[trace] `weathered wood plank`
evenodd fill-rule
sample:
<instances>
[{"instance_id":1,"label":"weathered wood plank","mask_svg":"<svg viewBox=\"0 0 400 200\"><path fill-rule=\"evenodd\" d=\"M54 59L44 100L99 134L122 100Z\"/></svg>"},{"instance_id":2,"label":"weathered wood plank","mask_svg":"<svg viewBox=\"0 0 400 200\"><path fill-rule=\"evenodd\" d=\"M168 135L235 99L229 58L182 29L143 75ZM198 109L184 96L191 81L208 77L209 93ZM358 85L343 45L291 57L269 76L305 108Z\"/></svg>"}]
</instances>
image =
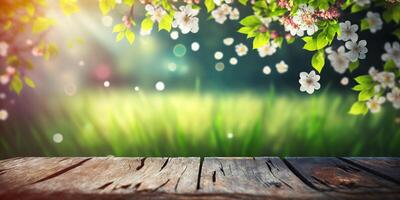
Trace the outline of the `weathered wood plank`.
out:
<instances>
[{"instance_id":1,"label":"weathered wood plank","mask_svg":"<svg viewBox=\"0 0 400 200\"><path fill-rule=\"evenodd\" d=\"M396 157L397 158L391 157L350 157L348 158L342 158L355 164L359 166L359 167L363 167L370 170L371 172L381 176L390 180L394 180L394 182L400 183L400 158Z\"/></svg>"},{"instance_id":2,"label":"weathered wood plank","mask_svg":"<svg viewBox=\"0 0 400 200\"><path fill-rule=\"evenodd\" d=\"M88 160L90 158L67 158L59 157L55 158L35 157L26 157L28 158L11 159L7 159L0 163L0 194L4 192L37 182L79 166Z\"/></svg>"},{"instance_id":3,"label":"weathered wood plank","mask_svg":"<svg viewBox=\"0 0 400 200\"><path fill-rule=\"evenodd\" d=\"M291 165L292 169L307 182L320 191L328 193L336 193L333 195L339 195L339 193L346 194L364 194L363 198L372 197L371 195L381 195L388 194L388 197L392 198L400 194L399 187L397 184L381 178L370 173L358 167L335 158L317 158L314 157L310 158L288 158L286 159L289 165Z\"/></svg>"},{"instance_id":4,"label":"weathered wood plank","mask_svg":"<svg viewBox=\"0 0 400 200\"><path fill-rule=\"evenodd\" d=\"M83 196L93 194L92 198L105 194L112 197L145 196L149 193L168 193L172 194L185 193L192 193L196 192L197 182L200 160L199 158L118 158L109 157L105 158L93 158L79 167L62 174L43 181L20 188L14 195L20 196L29 193L30 196L35 196L39 194L41 198L49 197L56 194L73 195Z\"/></svg>"},{"instance_id":5,"label":"weathered wood plank","mask_svg":"<svg viewBox=\"0 0 400 200\"><path fill-rule=\"evenodd\" d=\"M307 186L289 170L280 158L272 157L260 157L258 158L205 158L202 168L201 175L199 192L203 193L220 194L243 194L273 198L303 198L312 197L314 198L323 197L322 193L318 193Z\"/></svg>"}]
</instances>

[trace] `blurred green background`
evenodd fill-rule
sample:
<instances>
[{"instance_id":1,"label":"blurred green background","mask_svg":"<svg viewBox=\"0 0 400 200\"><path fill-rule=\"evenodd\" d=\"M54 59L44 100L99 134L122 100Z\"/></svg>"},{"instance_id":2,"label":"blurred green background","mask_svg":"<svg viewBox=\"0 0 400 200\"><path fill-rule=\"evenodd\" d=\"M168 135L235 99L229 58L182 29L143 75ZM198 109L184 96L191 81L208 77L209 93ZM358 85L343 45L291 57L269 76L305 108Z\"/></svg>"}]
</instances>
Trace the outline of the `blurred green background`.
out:
<instances>
[{"instance_id":1,"label":"blurred green background","mask_svg":"<svg viewBox=\"0 0 400 200\"><path fill-rule=\"evenodd\" d=\"M60 55L51 61L40 64L31 74L37 85L36 90L24 90L22 97L7 93L7 99L0 102L9 112L8 120L0 123L0 158L18 156L242 156L400 156L400 113L387 104L380 113L363 116L352 116L346 113L358 96L350 90L354 84L351 77L365 73L372 64L380 69L380 59L384 42L395 38L385 30L376 35L360 33L360 38L367 39L370 51L367 58L353 74L337 74L328 63L321 75L322 88L311 95L299 92L299 72L311 70L311 53L302 50L302 41L298 40L290 46L286 44L271 57L259 58L257 51L251 50L251 42L235 31L239 28L237 22L228 22L221 26L201 13L200 33L179 36L178 40L172 40L167 32L155 33L150 36L139 36L132 47L125 40L117 44L111 27L105 27L95 1L82 4L82 12L66 18L54 8L47 11L57 19L59 25L48 37L60 44ZM237 57L233 47L240 42L249 46L249 54L243 57ZM214 54L217 50L224 53L222 61L225 66L223 71L216 71ZM286 74L278 74L273 66L282 59L290 66ZM114 24L119 23L127 8L120 8L111 16ZM182 57L175 56L173 50L176 45L184 45L187 53ZM223 46L222 39L232 37L236 40L232 46ZM264 75L262 71L265 64L273 68L270 75ZM195 52L190 49L191 42L200 43L200 50ZM349 77L351 82L346 87L339 83L342 77ZM160 81L165 85L164 91L156 91L155 84ZM234 66L229 64L230 57L236 57L240 61ZM358 24L360 18L355 15L354 22ZM137 9L138 19L144 15ZM110 87L103 87L106 81L110 82ZM242 16L249 10L241 10ZM177 67L171 71L171 63ZM335 49L340 44L334 44Z\"/></svg>"}]
</instances>

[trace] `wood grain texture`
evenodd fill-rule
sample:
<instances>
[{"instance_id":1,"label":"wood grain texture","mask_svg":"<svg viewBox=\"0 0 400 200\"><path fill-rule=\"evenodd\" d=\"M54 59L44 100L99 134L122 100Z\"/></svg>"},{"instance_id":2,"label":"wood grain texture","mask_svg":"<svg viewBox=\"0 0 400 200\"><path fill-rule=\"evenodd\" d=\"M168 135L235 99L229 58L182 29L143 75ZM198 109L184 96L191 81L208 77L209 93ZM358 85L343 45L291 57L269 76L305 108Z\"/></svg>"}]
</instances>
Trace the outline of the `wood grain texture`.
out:
<instances>
[{"instance_id":1,"label":"wood grain texture","mask_svg":"<svg viewBox=\"0 0 400 200\"><path fill-rule=\"evenodd\" d=\"M347 160L351 162L356 164L361 167L365 167L367 170L371 170L371 172L386 178L389 179L393 179L394 181L395 182L400 183L400 158L390 157L378 157L374 158L368 157L351 157L347 158L343 158L341 159Z\"/></svg>"},{"instance_id":2,"label":"wood grain texture","mask_svg":"<svg viewBox=\"0 0 400 200\"><path fill-rule=\"evenodd\" d=\"M400 194L399 185L396 184L366 171L356 166L340 160L336 158L317 158L314 157L310 158L288 158L286 159L288 163L298 175L303 178L305 182L306 182L319 191L336 195L345 194L343 195L359 194L363 194L362 198L373 198L373 195L385 195L389 198L399 197Z\"/></svg>"},{"instance_id":3,"label":"wood grain texture","mask_svg":"<svg viewBox=\"0 0 400 200\"><path fill-rule=\"evenodd\" d=\"M306 185L289 170L280 158L272 157L261 157L257 158L205 158L202 168L201 175L199 192L205 193L236 194L242 194L261 195L265 197L278 197L282 198L307 197L322 197L323 195L313 190Z\"/></svg>"},{"instance_id":4,"label":"wood grain texture","mask_svg":"<svg viewBox=\"0 0 400 200\"><path fill-rule=\"evenodd\" d=\"M400 184L395 181L398 174L398 158L292 158L282 159L275 157L225 158L205 158L202 164L200 158L134 158L97 157L89 158L36 158L29 157L0 160L0 199L22 199L27 200L60 199L69 199L73 200L84 199L208 199L336 199L400 199ZM379 174L375 171L384 172L384 174Z\"/></svg>"},{"instance_id":5,"label":"wood grain texture","mask_svg":"<svg viewBox=\"0 0 400 200\"><path fill-rule=\"evenodd\" d=\"M20 187L38 182L47 178L79 166L81 164L87 161L90 158L66 158L60 157L56 158L34 157L29 157L25 158L8 159L0 162L0 194L9 190L16 189Z\"/></svg>"},{"instance_id":6,"label":"wood grain texture","mask_svg":"<svg viewBox=\"0 0 400 200\"><path fill-rule=\"evenodd\" d=\"M197 180L199 168L199 158L118 158L108 157L106 158L92 158L81 166L52 178L23 187L16 191L11 195L24 196L31 196L34 200L37 195L41 198L50 197L56 195L67 195L71 194L83 196L106 194L105 196L116 197L120 198L126 196L145 196L152 193L168 193L172 194L179 193L192 193L196 191Z\"/></svg>"}]
</instances>

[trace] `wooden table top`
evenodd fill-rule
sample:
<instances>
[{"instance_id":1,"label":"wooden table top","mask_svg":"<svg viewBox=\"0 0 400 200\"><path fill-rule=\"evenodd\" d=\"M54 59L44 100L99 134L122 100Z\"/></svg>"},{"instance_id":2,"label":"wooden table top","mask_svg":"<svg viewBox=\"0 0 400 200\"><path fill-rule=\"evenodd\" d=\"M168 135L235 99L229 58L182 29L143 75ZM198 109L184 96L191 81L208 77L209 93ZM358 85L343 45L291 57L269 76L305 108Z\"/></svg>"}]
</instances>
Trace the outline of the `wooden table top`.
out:
<instances>
[{"instance_id":1,"label":"wooden table top","mask_svg":"<svg viewBox=\"0 0 400 200\"><path fill-rule=\"evenodd\" d=\"M286 158L270 157L179 157L167 158L147 157L143 158L111 157L19 157L4 160L0 160L0 199L150 199L284 199L288 198L293 199L400 199L400 158L374 157L348 157L344 158L328 157L290 157Z\"/></svg>"}]
</instances>

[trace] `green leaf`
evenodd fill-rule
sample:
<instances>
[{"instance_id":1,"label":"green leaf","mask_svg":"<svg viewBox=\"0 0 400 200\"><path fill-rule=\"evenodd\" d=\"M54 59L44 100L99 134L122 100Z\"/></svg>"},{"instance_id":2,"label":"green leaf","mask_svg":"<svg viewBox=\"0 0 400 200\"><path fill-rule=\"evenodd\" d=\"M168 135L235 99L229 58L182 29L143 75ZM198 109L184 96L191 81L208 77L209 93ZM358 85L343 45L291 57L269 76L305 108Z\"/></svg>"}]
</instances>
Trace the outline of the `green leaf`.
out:
<instances>
[{"instance_id":1,"label":"green leaf","mask_svg":"<svg viewBox=\"0 0 400 200\"><path fill-rule=\"evenodd\" d=\"M69 16L70 15L72 14L80 11L80 8L77 3L77 0L60 0L60 6L65 15Z\"/></svg>"},{"instance_id":2,"label":"green leaf","mask_svg":"<svg viewBox=\"0 0 400 200\"><path fill-rule=\"evenodd\" d=\"M261 47L265 45L269 42L269 33L267 32L265 33L258 33L255 37L253 41L253 49L256 49Z\"/></svg>"},{"instance_id":3,"label":"green leaf","mask_svg":"<svg viewBox=\"0 0 400 200\"><path fill-rule=\"evenodd\" d=\"M389 61L385 62L384 67L384 71L392 71L397 69L395 62L392 60L387 60Z\"/></svg>"},{"instance_id":4,"label":"green leaf","mask_svg":"<svg viewBox=\"0 0 400 200\"><path fill-rule=\"evenodd\" d=\"M242 5L246 5L248 1L249 0L239 0L239 1Z\"/></svg>"},{"instance_id":5,"label":"green leaf","mask_svg":"<svg viewBox=\"0 0 400 200\"><path fill-rule=\"evenodd\" d=\"M116 41L117 42L121 41L124 37L125 36L124 32L120 32L117 34Z\"/></svg>"},{"instance_id":6,"label":"green leaf","mask_svg":"<svg viewBox=\"0 0 400 200\"><path fill-rule=\"evenodd\" d=\"M355 13L360 11L363 10L363 7L360 6L356 4L354 4L351 8L351 13Z\"/></svg>"},{"instance_id":7,"label":"green leaf","mask_svg":"<svg viewBox=\"0 0 400 200\"><path fill-rule=\"evenodd\" d=\"M349 65L349 71L352 72L359 67L359 61L358 60L354 62L351 62Z\"/></svg>"},{"instance_id":8,"label":"green leaf","mask_svg":"<svg viewBox=\"0 0 400 200\"><path fill-rule=\"evenodd\" d=\"M240 21L240 24L244 26L251 27L261 24L261 22L259 18L254 15L251 15L246 17Z\"/></svg>"},{"instance_id":9,"label":"green leaf","mask_svg":"<svg viewBox=\"0 0 400 200\"><path fill-rule=\"evenodd\" d=\"M359 93L358 98L359 101L366 101L370 99L374 96L374 88L370 88L370 89L363 90Z\"/></svg>"},{"instance_id":10,"label":"green leaf","mask_svg":"<svg viewBox=\"0 0 400 200\"><path fill-rule=\"evenodd\" d=\"M27 85L32 88L35 88L36 86L33 80L26 76L25 75L24 80L26 84Z\"/></svg>"},{"instance_id":11,"label":"green leaf","mask_svg":"<svg viewBox=\"0 0 400 200\"><path fill-rule=\"evenodd\" d=\"M123 3L128 6L132 6L134 4L135 0L123 0Z\"/></svg>"},{"instance_id":12,"label":"green leaf","mask_svg":"<svg viewBox=\"0 0 400 200\"><path fill-rule=\"evenodd\" d=\"M143 31L147 31L152 30L154 22L152 21L150 17L146 17L146 18L142 20L141 24L141 28Z\"/></svg>"},{"instance_id":13,"label":"green leaf","mask_svg":"<svg viewBox=\"0 0 400 200\"><path fill-rule=\"evenodd\" d=\"M303 45L303 49L305 49L309 51L314 51L318 49L317 46L317 40L316 40L311 37L308 36L301 38L306 42L304 46Z\"/></svg>"},{"instance_id":14,"label":"green leaf","mask_svg":"<svg viewBox=\"0 0 400 200\"><path fill-rule=\"evenodd\" d=\"M55 24L55 20L48 18L42 17L37 17L33 23L32 28L32 32L35 34L41 33L49 29L49 27L53 26Z\"/></svg>"},{"instance_id":15,"label":"green leaf","mask_svg":"<svg viewBox=\"0 0 400 200\"><path fill-rule=\"evenodd\" d=\"M322 33L320 33L317 38L317 43L316 41L317 49L321 49L325 47L326 47L329 42L329 41L326 36L326 34Z\"/></svg>"},{"instance_id":16,"label":"green leaf","mask_svg":"<svg viewBox=\"0 0 400 200\"><path fill-rule=\"evenodd\" d=\"M132 45L135 39L135 36L133 32L129 30L126 30L125 33L125 35L129 43Z\"/></svg>"},{"instance_id":17,"label":"green leaf","mask_svg":"<svg viewBox=\"0 0 400 200\"><path fill-rule=\"evenodd\" d=\"M367 90L373 88L373 84L361 84L354 86L352 89L352 90L357 91Z\"/></svg>"},{"instance_id":18,"label":"green leaf","mask_svg":"<svg viewBox=\"0 0 400 200\"><path fill-rule=\"evenodd\" d=\"M103 15L107 15L113 8L114 10L115 4L116 6L116 1L114 0L99 0L99 7Z\"/></svg>"},{"instance_id":19,"label":"green leaf","mask_svg":"<svg viewBox=\"0 0 400 200\"><path fill-rule=\"evenodd\" d=\"M212 12L210 11L214 10L215 6L214 0L205 0L205 5L207 9L207 12Z\"/></svg>"},{"instance_id":20,"label":"green leaf","mask_svg":"<svg viewBox=\"0 0 400 200\"><path fill-rule=\"evenodd\" d=\"M244 34L248 34L253 31L254 31L254 28L250 27L242 27L237 31L240 33Z\"/></svg>"},{"instance_id":21,"label":"green leaf","mask_svg":"<svg viewBox=\"0 0 400 200\"><path fill-rule=\"evenodd\" d=\"M386 23L390 23L393 19L393 11L392 9L388 9L384 11L382 17L383 15L383 18Z\"/></svg>"},{"instance_id":22,"label":"green leaf","mask_svg":"<svg viewBox=\"0 0 400 200\"><path fill-rule=\"evenodd\" d=\"M370 75L362 75L357 77L356 76L355 80L357 83L362 84L370 84L372 83L372 79Z\"/></svg>"},{"instance_id":23,"label":"green leaf","mask_svg":"<svg viewBox=\"0 0 400 200\"><path fill-rule=\"evenodd\" d=\"M354 103L351 107L349 111L349 114L356 115L366 114L368 111L368 107L367 109L366 102L364 101L358 101Z\"/></svg>"},{"instance_id":24,"label":"green leaf","mask_svg":"<svg viewBox=\"0 0 400 200\"><path fill-rule=\"evenodd\" d=\"M398 28L394 31L393 32L393 33L396 37L397 36L398 39L400 39L400 28Z\"/></svg>"},{"instance_id":25,"label":"green leaf","mask_svg":"<svg viewBox=\"0 0 400 200\"><path fill-rule=\"evenodd\" d=\"M20 95L21 91L23 88L23 83L19 75L17 74L15 75L14 75L10 85L10 90L14 92L19 95Z\"/></svg>"},{"instance_id":26,"label":"green leaf","mask_svg":"<svg viewBox=\"0 0 400 200\"><path fill-rule=\"evenodd\" d=\"M116 24L113 28L113 32L112 30L113 33L125 31L126 27L124 24L120 23L121 24Z\"/></svg>"},{"instance_id":27,"label":"green leaf","mask_svg":"<svg viewBox=\"0 0 400 200\"><path fill-rule=\"evenodd\" d=\"M158 27L159 31L164 30L168 31L169 32L170 32L172 27L173 17L171 15L165 14L160 21L158 25Z\"/></svg>"},{"instance_id":28,"label":"green leaf","mask_svg":"<svg viewBox=\"0 0 400 200\"><path fill-rule=\"evenodd\" d=\"M320 50L318 51L313 55L312 60L312 64L313 68L317 70L320 73L322 70L325 64L325 54L323 50Z\"/></svg>"},{"instance_id":29,"label":"green leaf","mask_svg":"<svg viewBox=\"0 0 400 200\"><path fill-rule=\"evenodd\" d=\"M286 42L289 44L293 43L295 41L295 37L288 37L290 38L286 38Z\"/></svg>"},{"instance_id":30,"label":"green leaf","mask_svg":"<svg viewBox=\"0 0 400 200\"><path fill-rule=\"evenodd\" d=\"M361 26L361 31L368 30L370 25L369 26L369 22L365 19L362 19L361 21L360 28Z\"/></svg>"}]
</instances>

